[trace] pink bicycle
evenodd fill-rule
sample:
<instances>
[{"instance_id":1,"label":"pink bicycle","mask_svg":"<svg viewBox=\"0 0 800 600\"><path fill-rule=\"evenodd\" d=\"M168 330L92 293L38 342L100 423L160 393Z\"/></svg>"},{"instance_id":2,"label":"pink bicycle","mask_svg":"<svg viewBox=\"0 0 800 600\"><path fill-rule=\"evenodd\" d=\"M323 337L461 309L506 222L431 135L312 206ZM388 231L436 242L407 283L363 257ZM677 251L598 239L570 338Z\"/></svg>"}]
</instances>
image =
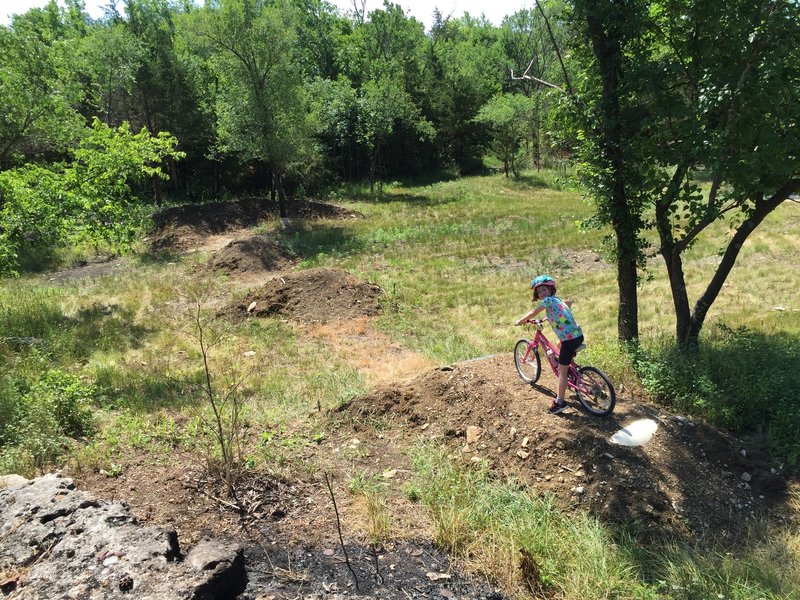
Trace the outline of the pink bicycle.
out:
<instances>
[{"instance_id":1,"label":"pink bicycle","mask_svg":"<svg viewBox=\"0 0 800 600\"><path fill-rule=\"evenodd\" d=\"M602 371L592 366L578 366L573 357L568 376L568 388L574 391L586 411L597 416L607 416L613 411L616 401L616 396L612 383ZM558 378L558 350L546 337L543 332L545 320L541 319L528 320L535 330L533 340L521 339L515 344L514 359L516 368L523 381L532 385L538 380L541 374L541 353L546 356L556 378ZM586 347L582 344L577 351Z\"/></svg>"}]
</instances>

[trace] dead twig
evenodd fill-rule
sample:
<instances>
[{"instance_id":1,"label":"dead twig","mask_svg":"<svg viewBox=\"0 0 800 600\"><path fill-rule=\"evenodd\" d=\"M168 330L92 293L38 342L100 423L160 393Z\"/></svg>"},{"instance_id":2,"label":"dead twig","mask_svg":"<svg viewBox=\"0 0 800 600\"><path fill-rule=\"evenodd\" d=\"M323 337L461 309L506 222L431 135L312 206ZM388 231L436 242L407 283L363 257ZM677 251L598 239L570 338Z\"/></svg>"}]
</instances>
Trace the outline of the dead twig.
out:
<instances>
[{"instance_id":1,"label":"dead twig","mask_svg":"<svg viewBox=\"0 0 800 600\"><path fill-rule=\"evenodd\" d=\"M353 577L357 592L359 589L359 582L357 576L352 567L349 560L343 538L340 519L334 493L327 472L325 472L325 481L332 500L336 519L337 529L341 547L344 555L347 566Z\"/></svg>"}]
</instances>

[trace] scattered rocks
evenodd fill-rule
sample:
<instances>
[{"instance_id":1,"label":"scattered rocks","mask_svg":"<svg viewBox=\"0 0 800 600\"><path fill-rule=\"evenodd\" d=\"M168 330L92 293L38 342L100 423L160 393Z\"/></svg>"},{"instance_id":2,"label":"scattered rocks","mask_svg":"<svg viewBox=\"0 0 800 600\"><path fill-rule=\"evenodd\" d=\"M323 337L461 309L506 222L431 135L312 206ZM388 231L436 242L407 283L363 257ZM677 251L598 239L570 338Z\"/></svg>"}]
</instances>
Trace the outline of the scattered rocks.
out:
<instances>
[{"instance_id":1,"label":"scattered rocks","mask_svg":"<svg viewBox=\"0 0 800 600\"><path fill-rule=\"evenodd\" d=\"M608 419L598 419L576 409L556 418L546 412L557 382L546 372L536 386L525 385L517 376L510 353L452 365L452 370L433 369L406 383L384 386L339 408L357 414L361 423L366 413L408 422L409 438L419 435L419 424L426 423L425 436L459 448L461 460L471 461L476 450L493 449L481 455L493 472L529 484L532 493L549 494L564 510L585 509L610 522L642 521L654 532L662 528L691 537L732 538L745 535L755 516L781 510L787 499L787 482L778 471L771 471L767 453L752 445L742 452L742 444L726 431L681 416L665 414L662 408L620 397L616 410ZM659 422L658 433L642 446L623 446L610 442L612 434L636 420Z\"/></svg>"}]
</instances>

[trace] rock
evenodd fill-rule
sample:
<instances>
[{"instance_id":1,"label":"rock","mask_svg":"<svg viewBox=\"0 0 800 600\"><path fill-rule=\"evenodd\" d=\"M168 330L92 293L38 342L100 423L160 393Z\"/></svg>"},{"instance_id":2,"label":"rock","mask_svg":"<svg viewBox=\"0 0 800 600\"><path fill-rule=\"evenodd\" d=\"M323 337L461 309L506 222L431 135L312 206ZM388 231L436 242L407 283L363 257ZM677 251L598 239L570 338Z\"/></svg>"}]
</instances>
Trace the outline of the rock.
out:
<instances>
[{"instance_id":1,"label":"rock","mask_svg":"<svg viewBox=\"0 0 800 600\"><path fill-rule=\"evenodd\" d=\"M479 439L481 435L481 431L480 427L476 426L468 426L466 430L466 440L467 444L474 444Z\"/></svg>"},{"instance_id":2,"label":"rock","mask_svg":"<svg viewBox=\"0 0 800 600\"><path fill-rule=\"evenodd\" d=\"M31 482L29 480L21 476L14 474L9 474L0 476L0 490L7 489L16 489L24 486L29 484Z\"/></svg>"},{"instance_id":3,"label":"rock","mask_svg":"<svg viewBox=\"0 0 800 600\"><path fill-rule=\"evenodd\" d=\"M752 480L752 476L749 473L745 472L741 474L741 480L744 482L749 482Z\"/></svg>"},{"instance_id":4,"label":"rock","mask_svg":"<svg viewBox=\"0 0 800 600\"><path fill-rule=\"evenodd\" d=\"M81 597L85 598L161 600L210 600L214 598L234 598L244 590L247 582L243 551L240 546L205 539L192 547L185 561L174 530L141 525L124 504L103 502L75 488L72 480L54 475L46 475L17 488L0 490L0 522L11 525L0 530L0 572L20 573L15 592L18 599Z\"/></svg>"}]
</instances>

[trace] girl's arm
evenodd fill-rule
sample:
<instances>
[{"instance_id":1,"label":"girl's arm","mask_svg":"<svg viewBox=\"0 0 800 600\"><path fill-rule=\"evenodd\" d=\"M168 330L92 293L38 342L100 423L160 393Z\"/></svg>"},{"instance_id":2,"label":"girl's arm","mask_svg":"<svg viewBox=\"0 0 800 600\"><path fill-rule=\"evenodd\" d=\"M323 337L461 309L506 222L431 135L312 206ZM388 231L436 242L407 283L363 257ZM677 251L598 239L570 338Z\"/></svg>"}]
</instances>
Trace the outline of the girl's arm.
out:
<instances>
[{"instance_id":1,"label":"girl's arm","mask_svg":"<svg viewBox=\"0 0 800 600\"><path fill-rule=\"evenodd\" d=\"M519 325L523 324L527 322L538 314L546 308L542 304L533 309L523 317L516 321L515 325Z\"/></svg>"}]
</instances>

